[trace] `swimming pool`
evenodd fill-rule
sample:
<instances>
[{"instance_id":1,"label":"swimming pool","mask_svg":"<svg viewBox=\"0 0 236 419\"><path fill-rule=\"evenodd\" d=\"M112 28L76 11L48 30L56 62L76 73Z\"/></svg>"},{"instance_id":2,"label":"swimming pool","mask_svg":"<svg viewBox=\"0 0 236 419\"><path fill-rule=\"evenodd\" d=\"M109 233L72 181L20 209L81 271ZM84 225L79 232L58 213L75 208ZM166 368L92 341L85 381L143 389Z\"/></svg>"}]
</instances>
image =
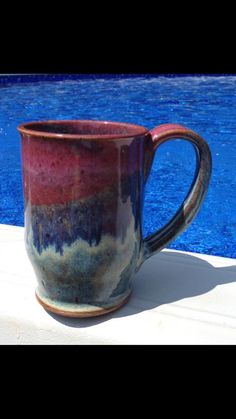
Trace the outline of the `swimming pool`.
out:
<instances>
[{"instance_id":1,"label":"swimming pool","mask_svg":"<svg viewBox=\"0 0 236 419\"><path fill-rule=\"evenodd\" d=\"M199 76L171 77L148 75L144 76L138 75L132 77L122 76L93 76L88 77L77 76L63 77L65 80L48 80L45 76L42 81L35 81L0 79L0 223L24 226L21 176L20 141L16 128L20 122L47 119L103 119L136 123L150 129L159 124L170 122L183 124L199 133L208 143L212 151L213 167L211 182L205 201L198 215L188 229L168 247L175 249L236 258L236 107L236 76ZM183 200L191 183L194 171L195 155L191 145L182 140L167 142L158 149L146 190L146 196L144 208L144 230L145 236L161 227L177 209Z\"/></svg>"}]
</instances>

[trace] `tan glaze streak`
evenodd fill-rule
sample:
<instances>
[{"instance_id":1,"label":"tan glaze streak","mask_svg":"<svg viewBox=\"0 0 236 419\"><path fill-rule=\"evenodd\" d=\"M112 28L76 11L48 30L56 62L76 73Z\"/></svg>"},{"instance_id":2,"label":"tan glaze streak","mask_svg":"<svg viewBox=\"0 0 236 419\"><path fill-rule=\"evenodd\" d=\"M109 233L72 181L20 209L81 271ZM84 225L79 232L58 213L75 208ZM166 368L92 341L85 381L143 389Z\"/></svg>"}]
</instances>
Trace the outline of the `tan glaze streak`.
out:
<instances>
[{"instance_id":1,"label":"tan glaze streak","mask_svg":"<svg viewBox=\"0 0 236 419\"><path fill-rule=\"evenodd\" d=\"M62 220L62 221L65 227L65 228L70 236L72 236L71 225L69 221L65 219Z\"/></svg>"}]
</instances>

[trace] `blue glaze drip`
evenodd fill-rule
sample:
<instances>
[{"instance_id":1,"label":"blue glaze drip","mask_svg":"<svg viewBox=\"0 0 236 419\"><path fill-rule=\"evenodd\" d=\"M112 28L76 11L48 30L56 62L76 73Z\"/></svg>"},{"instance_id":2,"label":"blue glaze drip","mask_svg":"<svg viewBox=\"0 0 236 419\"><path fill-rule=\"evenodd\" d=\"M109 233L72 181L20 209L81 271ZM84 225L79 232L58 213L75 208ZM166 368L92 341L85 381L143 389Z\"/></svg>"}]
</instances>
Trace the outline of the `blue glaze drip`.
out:
<instances>
[{"instance_id":1,"label":"blue glaze drip","mask_svg":"<svg viewBox=\"0 0 236 419\"><path fill-rule=\"evenodd\" d=\"M70 245L78 239L82 239L88 242L90 246L96 246L100 243L101 239L104 234L109 234L115 237L122 237L122 241L125 241L126 231L131 221L127 219L121 209L119 214L118 209L119 200L123 203L127 203L128 198L130 198L131 208L131 212L134 218L134 230L140 229L140 209L142 204L139 187L140 177L139 172L129 176L122 176L120 180L120 189L117 184L112 190L99 194L95 195L84 200L63 205L31 205L28 202L28 213L30 213L29 219L32 227L33 235L33 244L39 254L49 246L55 246L55 250L63 255L63 245ZM122 195L119 198L119 189Z\"/></svg>"}]
</instances>

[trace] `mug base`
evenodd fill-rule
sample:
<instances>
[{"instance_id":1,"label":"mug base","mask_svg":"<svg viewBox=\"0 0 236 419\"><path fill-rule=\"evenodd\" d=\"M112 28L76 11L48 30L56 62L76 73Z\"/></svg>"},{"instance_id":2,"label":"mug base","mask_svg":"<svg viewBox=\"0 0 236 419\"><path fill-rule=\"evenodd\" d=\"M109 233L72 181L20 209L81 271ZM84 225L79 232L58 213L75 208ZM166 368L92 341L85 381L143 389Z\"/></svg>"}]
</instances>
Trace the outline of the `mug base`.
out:
<instances>
[{"instance_id":1,"label":"mug base","mask_svg":"<svg viewBox=\"0 0 236 419\"><path fill-rule=\"evenodd\" d=\"M38 289L34 292L38 301L43 307L46 310L53 313L64 317L79 318L93 317L107 314L118 309L126 303L130 297L131 293L131 290L129 290L128 294L120 301L114 305L106 307L102 307L88 304L82 304L64 303L55 301L48 298L42 295Z\"/></svg>"}]
</instances>

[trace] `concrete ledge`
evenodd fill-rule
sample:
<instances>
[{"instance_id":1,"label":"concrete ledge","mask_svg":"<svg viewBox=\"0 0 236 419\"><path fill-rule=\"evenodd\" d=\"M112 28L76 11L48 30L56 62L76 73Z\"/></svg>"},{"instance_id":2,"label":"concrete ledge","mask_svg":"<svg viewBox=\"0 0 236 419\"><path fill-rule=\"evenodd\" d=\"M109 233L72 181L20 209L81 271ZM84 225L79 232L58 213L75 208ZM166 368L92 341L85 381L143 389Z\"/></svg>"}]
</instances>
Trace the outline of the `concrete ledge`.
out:
<instances>
[{"instance_id":1,"label":"concrete ledge","mask_svg":"<svg viewBox=\"0 0 236 419\"><path fill-rule=\"evenodd\" d=\"M236 344L236 260L232 259L170 250L165 250L145 262L135 279L133 294L127 304L116 312L95 319L68 319L47 313L37 302L34 295L36 281L34 273L25 251L24 242L24 228L0 224L0 344Z\"/></svg>"}]
</instances>

